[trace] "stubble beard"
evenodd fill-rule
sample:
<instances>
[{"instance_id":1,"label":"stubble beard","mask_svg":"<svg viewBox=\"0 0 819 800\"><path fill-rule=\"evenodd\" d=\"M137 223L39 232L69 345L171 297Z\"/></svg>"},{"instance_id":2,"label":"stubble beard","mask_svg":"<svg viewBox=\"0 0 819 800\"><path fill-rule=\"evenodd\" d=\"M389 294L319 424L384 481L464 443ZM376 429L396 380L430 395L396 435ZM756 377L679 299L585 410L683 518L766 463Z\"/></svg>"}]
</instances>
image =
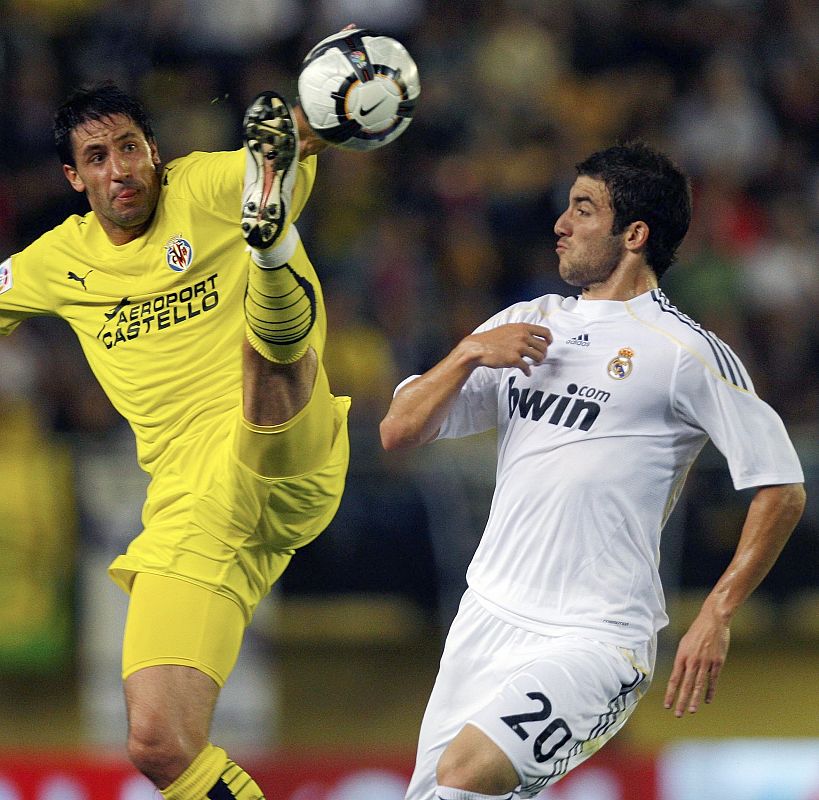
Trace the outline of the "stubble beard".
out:
<instances>
[{"instance_id":1,"label":"stubble beard","mask_svg":"<svg viewBox=\"0 0 819 800\"><path fill-rule=\"evenodd\" d=\"M559 272L563 281L572 286L584 289L594 285L603 283L609 279L621 262L622 255L619 243L613 241L594 249L594 251L580 256L579 260L575 260L568 254L564 254L559 263Z\"/></svg>"}]
</instances>

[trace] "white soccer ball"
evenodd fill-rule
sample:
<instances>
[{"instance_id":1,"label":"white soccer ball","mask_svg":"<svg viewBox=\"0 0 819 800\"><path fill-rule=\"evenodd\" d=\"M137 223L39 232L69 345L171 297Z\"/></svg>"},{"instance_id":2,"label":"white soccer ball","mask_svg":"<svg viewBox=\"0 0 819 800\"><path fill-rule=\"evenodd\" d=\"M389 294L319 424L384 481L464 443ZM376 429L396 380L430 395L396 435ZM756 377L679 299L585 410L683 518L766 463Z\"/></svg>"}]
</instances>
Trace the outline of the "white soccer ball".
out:
<instances>
[{"instance_id":1,"label":"white soccer ball","mask_svg":"<svg viewBox=\"0 0 819 800\"><path fill-rule=\"evenodd\" d=\"M343 149L365 151L376 149L394 140L403 133L411 121L415 104L420 92L420 82L416 64L404 46L392 37L374 34L364 29L353 29L339 32L323 40L310 51L304 60L298 80L299 101L311 126L320 137Z\"/></svg>"}]
</instances>

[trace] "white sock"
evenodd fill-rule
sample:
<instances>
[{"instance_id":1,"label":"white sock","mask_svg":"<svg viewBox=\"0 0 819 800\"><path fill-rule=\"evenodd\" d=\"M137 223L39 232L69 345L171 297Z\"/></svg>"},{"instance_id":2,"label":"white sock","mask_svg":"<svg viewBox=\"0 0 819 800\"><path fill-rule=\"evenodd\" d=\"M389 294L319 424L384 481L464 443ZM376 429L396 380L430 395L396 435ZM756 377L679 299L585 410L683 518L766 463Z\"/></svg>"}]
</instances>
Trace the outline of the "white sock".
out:
<instances>
[{"instance_id":1,"label":"white sock","mask_svg":"<svg viewBox=\"0 0 819 800\"><path fill-rule=\"evenodd\" d=\"M275 269L285 264L292 258L300 239L296 226L291 224L286 233L277 244L269 248L259 250L251 247L246 248L250 251L253 262L262 269Z\"/></svg>"}]
</instances>

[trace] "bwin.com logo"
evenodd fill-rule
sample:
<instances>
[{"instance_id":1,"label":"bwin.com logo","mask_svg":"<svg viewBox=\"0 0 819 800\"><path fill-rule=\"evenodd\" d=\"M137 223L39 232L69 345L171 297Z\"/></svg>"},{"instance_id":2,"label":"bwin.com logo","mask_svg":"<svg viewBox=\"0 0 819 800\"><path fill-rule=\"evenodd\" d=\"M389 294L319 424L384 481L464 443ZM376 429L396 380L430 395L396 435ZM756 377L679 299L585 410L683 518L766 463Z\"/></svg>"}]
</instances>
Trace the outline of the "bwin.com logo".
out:
<instances>
[{"instance_id":1,"label":"bwin.com logo","mask_svg":"<svg viewBox=\"0 0 819 800\"><path fill-rule=\"evenodd\" d=\"M534 421L538 421L550 412L547 423L570 428L577 426L580 430L587 431L591 428L600 413L601 407L600 403L606 403L610 397L610 393L593 387L585 386L580 387L572 382L565 388L568 396L552 393L546 394L541 390L532 391L530 387L519 389L514 386L516 378L512 376L508 383L508 393L509 415L511 420L517 410L521 418L530 418Z\"/></svg>"}]
</instances>

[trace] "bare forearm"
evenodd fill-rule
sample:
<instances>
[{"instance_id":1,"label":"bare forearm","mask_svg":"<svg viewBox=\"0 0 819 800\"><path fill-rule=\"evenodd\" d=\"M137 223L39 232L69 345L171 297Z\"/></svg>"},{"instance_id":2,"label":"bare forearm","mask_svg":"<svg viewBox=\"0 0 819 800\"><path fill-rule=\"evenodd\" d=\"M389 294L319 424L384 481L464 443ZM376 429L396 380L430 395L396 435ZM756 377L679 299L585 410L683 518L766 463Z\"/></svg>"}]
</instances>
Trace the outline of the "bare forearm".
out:
<instances>
[{"instance_id":1,"label":"bare forearm","mask_svg":"<svg viewBox=\"0 0 819 800\"><path fill-rule=\"evenodd\" d=\"M396 395L380 427L382 445L387 451L415 447L430 441L435 437L466 381L478 366L500 369L506 367L519 369L529 376L533 365L542 363L552 339L549 329L539 325L527 323L510 323L467 336L436 366L401 389Z\"/></svg>"},{"instance_id":2,"label":"bare forearm","mask_svg":"<svg viewBox=\"0 0 819 800\"><path fill-rule=\"evenodd\" d=\"M770 571L802 514L805 502L805 492L801 483L760 488L751 503L737 548L730 564L706 599L700 611L680 643L663 702L667 708L674 708L676 717L682 717L686 710L695 713L703 699L708 704L714 697L718 678L728 651L730 639L730 623L737 610Z\"/></svg>"},{"instance_id":3,"label":"bare forearm","mask_svg":"<svg viewBox=\"0 0 819 800\"><path fill-rule=\"evenodd\" d=\"M460 344L449 355L430 370L403 387L394 398L387 413L380 426L382 444L386 450L407 449L427 443L435 437L464 384L476 366L475 358Z\"/></svg>"},{"instance_id":4,"label":"bare forearm","mask_svg":"<svg viewBox=\"0 0 819 800\"><path fill-rule=\"evenodd\" d=\"M801 516L805 503L805 493L802 484L764 487L758 490L750 505L736 551L729 565L707 598L706 603L724 622L730 622L736 611L766 576L774 564Z\"/></svg>"}]
</instances>

